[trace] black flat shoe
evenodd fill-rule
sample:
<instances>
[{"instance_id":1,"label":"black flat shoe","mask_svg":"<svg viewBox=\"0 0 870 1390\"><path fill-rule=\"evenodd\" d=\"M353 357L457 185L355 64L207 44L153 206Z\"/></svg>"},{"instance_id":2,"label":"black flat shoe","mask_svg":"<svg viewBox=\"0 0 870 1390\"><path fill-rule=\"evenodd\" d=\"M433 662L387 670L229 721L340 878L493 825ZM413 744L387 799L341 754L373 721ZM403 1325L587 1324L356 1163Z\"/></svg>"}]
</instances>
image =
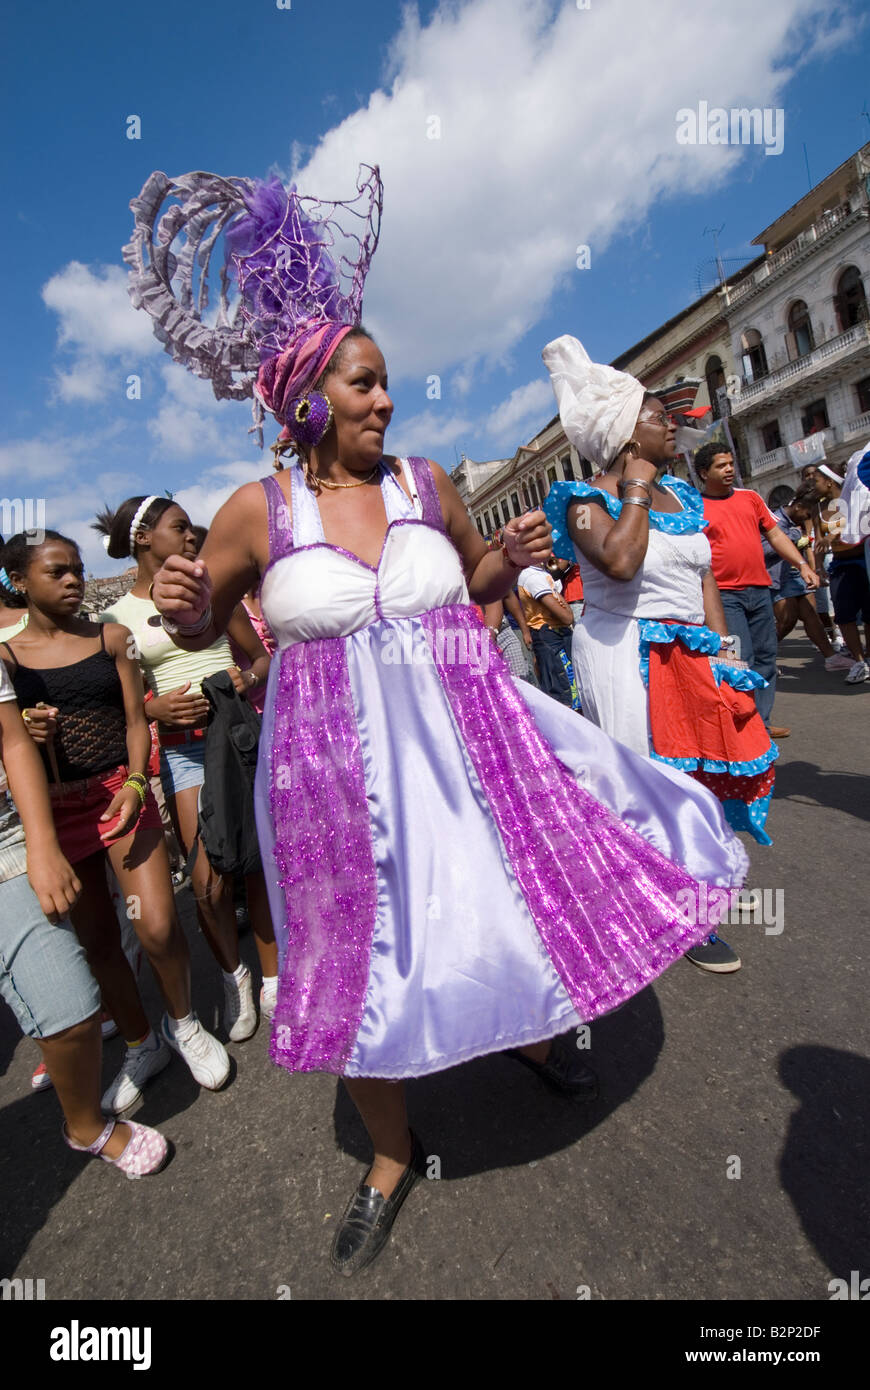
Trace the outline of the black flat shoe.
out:
<instances>
[{"instance_id":1,"label":"black flat shoe","mask_svg":"<svg viewBox=\"0 0 870 1390\"><path fill-rule=\"evenodd\" d=\"M599 1098L599 1083L596 1073L578 1058L575 1052L554 1040L545 1063L538 1063L516 1048L506 1050L505 1055L519 1062L537 1074L549 1088L563 1095L567 1095L581 1102L591 1102Z\"/></svg>"},{"instance_id":2,"label":"black flat shoe","mask_svg":"<svg viewBox=\"0 0 870 1390\"><path fill-rule=\"evenodd\" d=\"M377 1188L361 1183L348 1205L334 1239L330 1257L333 1269L346 1276L350 1276L365 1268L375 1259L389 1239L392 1227L399 1210L415 1183L425 1170L425 1154L417 1136L411 1130L412 1148L411 1159L389 1198L385 1199Z\"/></svg>"}]
</instances>

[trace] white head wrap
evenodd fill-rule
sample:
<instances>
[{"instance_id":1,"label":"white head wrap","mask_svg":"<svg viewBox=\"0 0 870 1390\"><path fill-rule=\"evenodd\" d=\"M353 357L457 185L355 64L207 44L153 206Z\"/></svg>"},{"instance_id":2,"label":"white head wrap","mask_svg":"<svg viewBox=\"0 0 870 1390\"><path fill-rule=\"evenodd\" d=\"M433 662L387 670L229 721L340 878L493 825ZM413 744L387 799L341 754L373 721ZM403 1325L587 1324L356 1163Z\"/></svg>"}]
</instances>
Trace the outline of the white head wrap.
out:
<instances>
[{"instance_id":1,"label":"white head wrap","mask_svg":"<svg viewBox=\"0 0 870 1390\"><path fill-rule=\"evenodd\" d=\"M634 377L610 367L592 362L582 344L576 338L564 335L549 343L541 354L549 372L563 427L568 438L582 456L603 470L613 461L620 448L631 439L646 390Z\"/></svg>"}]
</instances>

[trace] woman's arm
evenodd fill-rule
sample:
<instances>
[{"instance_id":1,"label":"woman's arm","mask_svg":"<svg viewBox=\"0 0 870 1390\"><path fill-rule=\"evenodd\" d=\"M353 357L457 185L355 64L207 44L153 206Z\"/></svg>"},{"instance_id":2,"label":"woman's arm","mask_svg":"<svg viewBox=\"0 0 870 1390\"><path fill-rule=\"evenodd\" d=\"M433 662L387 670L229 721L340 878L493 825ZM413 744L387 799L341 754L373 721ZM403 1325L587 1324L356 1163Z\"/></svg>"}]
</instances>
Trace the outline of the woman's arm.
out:
<instances>
[{"instance_id":1,"label":"woman's arm","mask_svg":"<svg viewBox=\"0 0 870 1390\"><path fill-rule=\"evenodd\" d=\"M250 661L250 667L242 672L237 666L230 667L230 673L237 690L241 694L246 694L247 690L263 684L267 680L271 658L253 626L244 606L240 602L234 610L227 627L227 633ZM237 682L234 672L240 677Z\"/></svg>"},{"instance_id":2,"label":"woman's arm","mask_svg":"<svg viewBox=\"0 0 870 1390\"><path fill-rule=\"evenodd\" d=\"M569 536L584 557L601 572L613 579L626 582L634 578L646 558L649 539L649 513L646 507L632 504L623 505L620 517L614 521L602 504L596 501L584 502L579 500L569 504L567 511L567 525ZM633 497L645 497L641 489L632 489L628 494Z\"/></svg>"},{"instance_id":3,"label":"woman's arm","mask_svg":"<svg viewBox=\"0 0 870 1390\"><path fill-rule=\"evenodd\" d=\"M702 594L706 626L723 637L728 635L728 628L720 593L712 569L707 569L702 582Z\"/></svg>"},{"instance_id":4,"label":"woman's arm","mask_svg":"<svg viewBox=\"0 0 870 1390\"><path fill-rule=\"evenodd\" d=\"M814 569L808 564L795 545L784 533L778 525L764 532L768 542L777 554L797 568L803 580L810 588L815 589L819 584L818 576Z\"/></svg>"},{"instance_id":5,"label":"woman's arm","mask_svg":"<svg viewBox=\"0 0 870 1390\"><path fill-rule=\"evenodd\" d=\"M144 711L144 687L137 659L131 657L131 650L135 650L129 629L119 624L108 623L104 625L106 650L114 657L122 688L127 730L126 738L128 774L144 777L147 785L147 766L151 752L151 737ZM143 797L132 787L122 787L100 818L100 822L109 822L117 817L117 824L100 831L101 838L107 845L132 831L142 809Z\"/></svg>"},{"instance_id":6,"label":"woman's arm","mask_svg":"<svg viewBox=\"0 0 870 1390\"><path fill-rule=\"evenodd\" d=\"M53 922L65 917L78 898L82 885L61 851L56 836L44 769L37 747L27 730L15 700L0 701L0 752L7 776L10 791L24 829L27 852L27 868L28 878L46 917Z\"/></svg>"},{"instance_id":7,"label":"woman's arm","mask_svg":"<svg viewBox=\"0 0 870 1390\"><path fill-rule=\"evenodd\" d=\"M504 597L513 587L520 571L528 565L540 564L551 554L551 529L542 512L534 511L511 521L502 530L510 549L511 559L507 558L502 550L490 551L476 529L454 485L441 467L433 461L429 461L438 492L447 531L461 558L471 600L481 606Z\"/></svg>"},{"instance_id":8,"label":"woman's arm","mask_svg":"<svg viewBox=\"0 0 870 1390\"><path fill-rule=\"evenodd\" d=\"M527 647L531 647L531 632L528 626L522 606L516 593L511 589L504 597L503 601L504 607L517 623L524 643Z\"/></svg>"},{"instance_id":9,"label":"woman's arm","mask_svg":"<svg viewBox=\"0 0 870 1390\"><path fill-rule=\"evenodd\" d=\"M267 563L268 551L268 527L265 493L260 483L250 483L237 490L219 510L212 522L201 555L194 561L181 556L170 556L153 581L152 597L159 610L172 622L193 626L211 604L211 622L192 637L173 635L173 641L184 650L198 651L209 646L226 631L234 610L244 596L257 582Z\"/></svg>"}]
</instances>

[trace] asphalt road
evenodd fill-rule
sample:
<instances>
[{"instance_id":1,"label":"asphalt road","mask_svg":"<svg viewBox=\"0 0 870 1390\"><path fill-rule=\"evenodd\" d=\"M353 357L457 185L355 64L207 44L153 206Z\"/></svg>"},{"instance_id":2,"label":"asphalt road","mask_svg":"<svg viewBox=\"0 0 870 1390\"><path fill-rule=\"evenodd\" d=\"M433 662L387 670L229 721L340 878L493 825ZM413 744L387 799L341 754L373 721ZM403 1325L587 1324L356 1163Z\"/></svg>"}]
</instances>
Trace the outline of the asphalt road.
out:
<instances>
[{"instance_id":1,"label":"asphalt road","mask_svg":"<svg viewBox=\"0 0 870 1390\"><path fill-rule=\"evenodd\" d=\"M47 1299L276 1299L447 1299L574 1299L587 1288L591 1299L828 1300L831 1278L870 1275L870 1073L867 1018L868 973L867 887L870 805L870 685L846 687L840 673L826 674L808 642L786 642L775 719L793 729L783 746L770 825L776 844L767 850L749 842L753 887L784 893L781 933L745 923L725 933L745 961L739 974L717 978L681 961L619 1012L592 1025L589 1058L601 1075L602 1100L579 1108L548 1093L530 1072L497 1055L409 1085L411 1120L442 1175L417 1185L397 1222L391 1243L375 1265L352 1281L331 1274L327 1255L337 1219L364 1169L366 1136L340 1084L326 1076L286 1076L268 1063L266 1030L231 1050L236 1071L222 1094L200 1093L178 1058L150 1087L135 1117L162 1128L176 1149L164 1174L138 1183L71 1152L59 1140L60 1113L54 1093L32 1094L29 1084L38 1049L19 1035L5 1005L0 1011L0 1185L3 1196L1 1275L44 1280ZM196 932L189 892L178 897L194 952L194 1003L204 1021L216 1023L220 976ZM106 1082L121 1063L118 1039L104 1048ZM155 1022L160 1008L146 966L142 987ZM242 953L254 964L253 941L245 936Z\"/></svg>"}]
</instances>

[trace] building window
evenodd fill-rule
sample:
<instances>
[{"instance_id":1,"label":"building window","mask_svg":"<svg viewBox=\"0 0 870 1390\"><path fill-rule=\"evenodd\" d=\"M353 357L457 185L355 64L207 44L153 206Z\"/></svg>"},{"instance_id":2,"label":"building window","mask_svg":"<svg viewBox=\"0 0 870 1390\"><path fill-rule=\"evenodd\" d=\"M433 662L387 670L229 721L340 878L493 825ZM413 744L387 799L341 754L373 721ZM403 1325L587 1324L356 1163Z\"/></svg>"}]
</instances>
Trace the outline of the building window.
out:
<instances>
[{"instance_id":1,"label":"building window","mask_svg":"<svg viewBox=\"0 0 870 1390\"><path fill-rule=\"evenodd\" d=\"M857 267L849 265L838 278L835 305L841 331L845 331L868 318L867 306L863 283Z\"/></svg>"},{"instance_id":2,"label":"building window","mask_svg":"<svg viewBox=\"0 0 870 1390\"><path fill-rule=\"evenodd\" d=\"M764 377L769 373L763 341L759 332L754 329L749 329L744 332L741 341L743 370L745 379L748 384Z\"/></svg>"},{"instance_id":3,"label":"building window","mask_svg":"<svg viewBox=\"0 0 870 1390\"><path fill-rule=\"evenodd\" d=\"M807 306L804 301L798 300L792 305L788 315L788 332L786 336L786 343L789 360L794 360L810 353L815 346L811 322Z\"/></svg>"},{"instance_id":4,"label":"building window","mask_svg":"<svg viewBox=\"0 0 870 1390\"><path fill-rule=\"evenodd\" d=\"M823 398L809 404L801 414L801 426L804 437L813 434L829 427L829 420L825 401Z\"/></svg>"},{"instance_id":5,"label":"building window","mask_svg":"<svg viewBox=\"0 0 870 1390\"><path fill-rule=\"evenodd\" d=\"M856 383L855 387L858 399L859 411L862 414L870 412L870 376Z\"/></svg>"},{"instance_id":6,"label":"building window","mask_svg":"<svg viewBox=\"0 0 870 1390\"><path fill-rule=\"evenodd\" d=\"M502 519L505 526L511 519L511 517L507 500L503 500L501 504Z\"/></svg>"},{"instance_id":7,"label":"building window","mask_svg":"<svg viewBox=\"0 0 870 1390\"><path fill-rule=\"evenodd\" d=\"M595 470L593 465L586 459L582 457L580 459L581 472L583 480L587 480L593 477Z\"/></svg>"},{"instance_id":8,"label":"building window","mask_svg":"<svg viewBox=\"0 0 870 1390\"><path fill-rule=\"evenodd\" d=\"M511 493L511 504L513 511L514 518L518 518L521 514L522 509L520 505L519 498L517 493Z\"/></svg>"},{"instance_id":9,"label":"building window","mask_svg":"<svg viewBox=\"0 0 870 1390\"><path fill-rule=\"evenodd\" d=\"M720 418L720 410L718 396L718 390L726 386L726 375L720 357L716 355L709 357L705 367L705 373L708 395L714 418Z\"/></svg>"},{"instance_id":10,"label":"building window","mask_svg":"<svg viewBox=\"0 0 870 1390\"><path fill-rule=\"evenodd\" d=\"M575 480L575 475L570 456L569 454L561 460L564 479L567 481L571 481Z\"/></svg>"},{"instance_id":11,"label":"building window","mask_svg":"<svg viewBox=\"0 0 870 1390\"><path fill-rule=\"evenodd\" d=\"M548 468L547 474L548 481L551 487L556 481L556 468L554 466Z\"/></svg>"},{"instance_id":12,"label":"building window","mask_svg":"<svg viewBox=\"0 0 870 1390\"><path fill-rule=\"evenodd\" d=\"M760 426L760 431L762 442L764 452L769 452L782 447L782 441L778 421L774 420L764 425Z\"/></svg>"},{"instance_id":13,"label":"building window","mask_svg":"<svg viewBox=\"0 0 870 1390\"><path fill-rule=\"evenodd\" d=\"M485 535L492 535L492 529L488 511L483 511L483 517L484 529Z\"/></svg>"}]
</instances>

